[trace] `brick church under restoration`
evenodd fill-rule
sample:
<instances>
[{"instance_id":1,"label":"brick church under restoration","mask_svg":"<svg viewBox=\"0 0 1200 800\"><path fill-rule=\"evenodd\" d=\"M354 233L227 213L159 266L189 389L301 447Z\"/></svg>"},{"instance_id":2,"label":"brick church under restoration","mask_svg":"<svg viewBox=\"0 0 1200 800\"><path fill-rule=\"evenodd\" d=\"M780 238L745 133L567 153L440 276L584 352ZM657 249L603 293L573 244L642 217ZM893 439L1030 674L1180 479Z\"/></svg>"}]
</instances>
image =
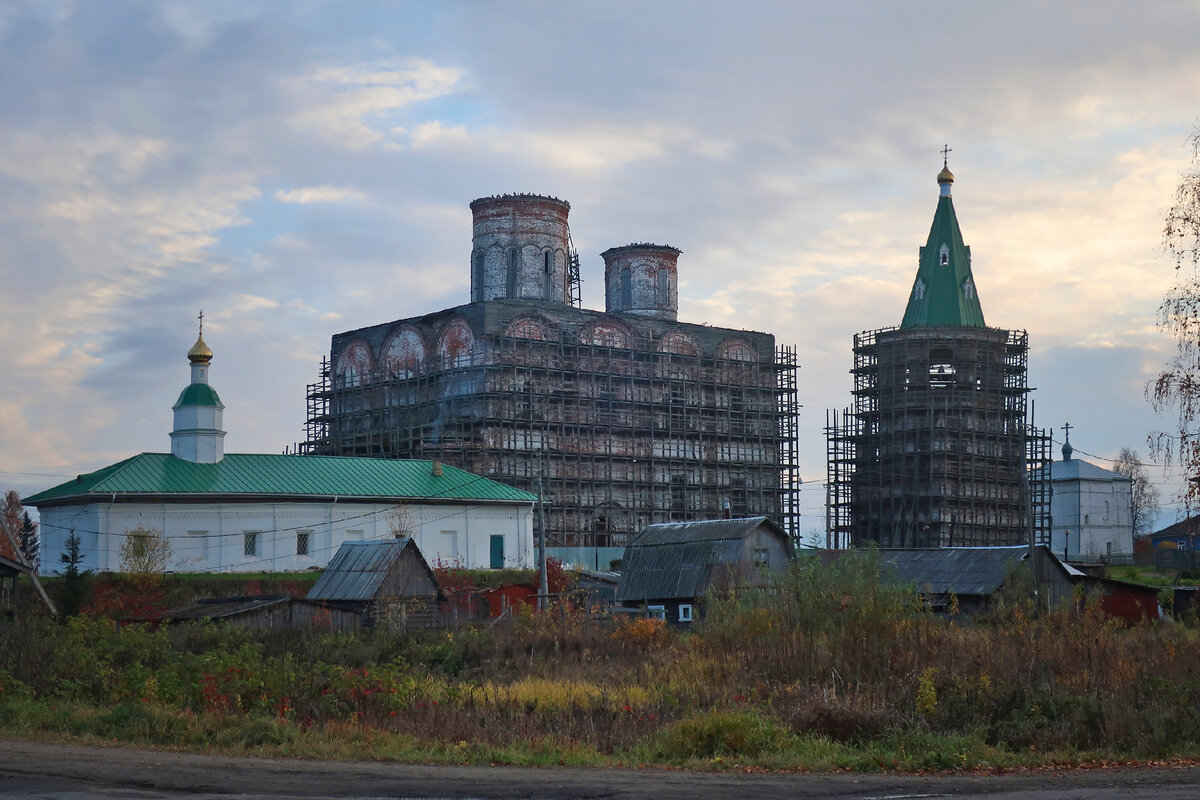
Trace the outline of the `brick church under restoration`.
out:
<instances>
[{"instance_id":1,"label":"brick church under restoration","mask_svg":"<svg viewBox=\"0 0 1200 800\"><path fill-rule=\"evenodd\" d=\"M771 334L678 322L677 248L652 244L632 244L604 251L606 312L581 308L578 258L570 239L567 201L519 193L472 201L471 302L446 310L335 334L318 382L309 387L305 453L438 460L531 491L545 496L547 541L554 554L601 569L620 556L628 538L650 523L765 515L798 537L796 348L777 347Z\"/></svg>"}]
</instances>

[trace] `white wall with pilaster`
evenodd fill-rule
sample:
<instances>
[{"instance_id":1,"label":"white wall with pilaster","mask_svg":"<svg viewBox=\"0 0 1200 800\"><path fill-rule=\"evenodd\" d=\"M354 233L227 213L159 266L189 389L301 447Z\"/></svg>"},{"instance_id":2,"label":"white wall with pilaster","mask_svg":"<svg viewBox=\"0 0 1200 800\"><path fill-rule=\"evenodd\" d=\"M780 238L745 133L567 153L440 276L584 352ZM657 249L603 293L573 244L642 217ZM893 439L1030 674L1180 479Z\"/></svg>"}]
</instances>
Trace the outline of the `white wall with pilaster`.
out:
<instances>
[{"instance_id":1,"label":"white wall with pilaster","mask_svg":"<svg viewBox=\"0 0 1200 800\"><path fill-rule=\"evenodd\" d=\"M389 539L396 528L413 537L429 564L456 562L471 568L489 568L493 535L504 537L504 566L529 567L534 566L532 504L493 503L400 505L339 500L322 502L190 503L114 502L40 508L43 574L59 574L65 569L60 557L71 532L79 536L83 558L80 568L102 572L120 570L120 548L126 533L140 527L165 533L172 551L170 570L177 572L250 572L295 571L324 567L343 541ZM297 552L304 533L308 533L307 554ZM247 544L247 534L255 533L252 549Z\"/></svg>"}]
</instances>

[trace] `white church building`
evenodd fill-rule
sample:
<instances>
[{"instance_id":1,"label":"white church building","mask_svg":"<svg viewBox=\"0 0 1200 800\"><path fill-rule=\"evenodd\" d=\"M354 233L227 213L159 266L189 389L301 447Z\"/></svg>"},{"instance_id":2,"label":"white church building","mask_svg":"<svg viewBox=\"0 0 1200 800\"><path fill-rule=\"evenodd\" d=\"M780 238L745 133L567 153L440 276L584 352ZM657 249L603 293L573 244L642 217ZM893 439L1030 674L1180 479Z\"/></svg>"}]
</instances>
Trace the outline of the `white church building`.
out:
<instances>
[{"instance_id":1,"label":"white church building","mask_svg":"<svg viewBox=\"0 0 1200 800\"><path fill-rule=\"evenodd\" d=\"M1130 556L1133 552L1131 478L1073 457L1074 448L1070 444L1068 435L1062 449L1063 460L1051 463L1051 550L1058 558L1068 561L1099 561L1116 556Z\"/></svg>"},{"instance_id":2,"label":"white church building","mask_svg":"<svg viewBox=\"0 0 1200 800\"><path fill-rule=\"evenodd\" d=\"M171 548L170 570L178 572L245 572L298 571L325 566L342 543L410 536L433 567L440 561L478 569L534 565L532 515L537 498L533 494L433 461L290 455L224 453L223 404L208 380L212 354L201 333L188 355L192 379L175 404L170 453L142 453L23 499L24 504L39 508L43 570L53 573L65 568L60 558L71 535L79 538L83 570L119 571L121 546L131 532L154 531L164 535Z\"/></svg>"}]
</instances>

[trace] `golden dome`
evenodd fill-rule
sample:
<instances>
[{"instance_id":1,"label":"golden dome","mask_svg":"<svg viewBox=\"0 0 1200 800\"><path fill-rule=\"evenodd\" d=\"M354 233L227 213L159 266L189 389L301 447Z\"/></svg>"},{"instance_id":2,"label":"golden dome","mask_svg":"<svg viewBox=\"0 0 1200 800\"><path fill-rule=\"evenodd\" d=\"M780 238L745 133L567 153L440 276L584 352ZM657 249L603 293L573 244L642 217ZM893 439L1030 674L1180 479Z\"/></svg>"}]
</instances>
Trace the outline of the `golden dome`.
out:
<instances>
[{"instance_id":1,"label":"golden dome","mask_svg":"<svg viewBox=\"0 0 1200 800\"><path fill-rule=\"evenodd\" d=\"M948 168L948 166L944 164L943 168L939 173L937 177L937 181L939 184L950 183L954 183L954 175Z\"/></svg>"},{"instance_id":2,"label":"golden dome","mask_svg":"<svg viewBox=\"0 0 1200 800\"><path fill-rule=\"evenodd\" d=\"M200 335L196 342L188 352L187 356L192 363L208 363L213 358L213 353L203 340L202 335Z\"/></svg>"}]
</instances>

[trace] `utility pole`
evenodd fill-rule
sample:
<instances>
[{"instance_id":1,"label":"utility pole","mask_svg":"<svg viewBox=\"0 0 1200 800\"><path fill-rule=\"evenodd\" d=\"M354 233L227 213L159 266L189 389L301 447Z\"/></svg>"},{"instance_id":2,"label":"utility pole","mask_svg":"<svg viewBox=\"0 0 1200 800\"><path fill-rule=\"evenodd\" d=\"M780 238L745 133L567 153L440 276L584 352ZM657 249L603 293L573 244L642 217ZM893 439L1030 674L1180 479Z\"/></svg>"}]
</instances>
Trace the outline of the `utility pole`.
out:
<instances>
[{"instance_id":1,"label":"utility pole","mask_svg":"<svg viewBox=\"0 0 1200 800\"><path fill-rule=\"evenodd\" d=\"M537 479L537 488L538 502L537 506L538 540L538 557L540 576L538 599L538 608L540 612L544 612L548 605L548 583L546 567L546 537L543 492L543 476L544 462L543 458L544 440L538 452Z\"/></svg>"}]
</instances>

